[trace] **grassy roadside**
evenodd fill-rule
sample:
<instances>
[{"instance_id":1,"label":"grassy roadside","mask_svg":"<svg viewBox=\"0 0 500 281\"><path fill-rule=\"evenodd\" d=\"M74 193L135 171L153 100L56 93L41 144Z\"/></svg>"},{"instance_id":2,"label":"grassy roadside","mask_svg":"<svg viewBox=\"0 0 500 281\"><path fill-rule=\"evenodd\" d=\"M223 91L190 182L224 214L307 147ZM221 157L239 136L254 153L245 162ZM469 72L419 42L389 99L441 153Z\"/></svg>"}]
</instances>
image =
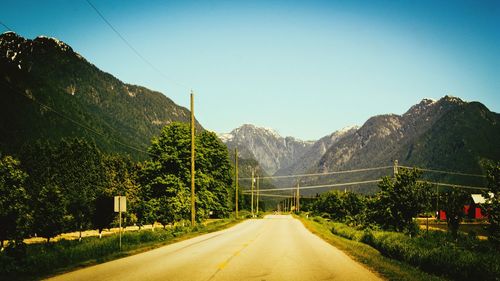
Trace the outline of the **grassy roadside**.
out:
<instances>
[{"instance_id":1,"label":"grassy roadside","mask_svg":"<svg viewBox=\"0 0 500 281\"><path fill-rule=\"evenodd\" d=\"M193 227L183 227L179 226L165 229L130 231L122 234L122 251L118 249L118 235L110 235L101 239L97 237L90 237L79 242L75 240L63 240L48 244L34 244L26 246L26 256L22 258L12 258L4 253L0 253L0 280L37 280L77 269L136 254L201 235L221 230L236 225L244 220L222 219L204 225L200 224Z\"/></svg>"},{"instance_id":2,"label":"grassy roadside","mask_svg":"<svg viewBox=\"0 0 500 281\"><path fill-rule=\"evenodd\" d=\"M424 272L405 263L385 257L377 250L366 244L356 241L351 240L332 234L330 223L321 218L316 219L317 221L300 216L296 217L303 223L306 228L326 241L344 252L357 261L364 264L382 277L389 280L408 280L412 281L429 280L446 280L441 278Z\"/></svg>"}]
</instances>

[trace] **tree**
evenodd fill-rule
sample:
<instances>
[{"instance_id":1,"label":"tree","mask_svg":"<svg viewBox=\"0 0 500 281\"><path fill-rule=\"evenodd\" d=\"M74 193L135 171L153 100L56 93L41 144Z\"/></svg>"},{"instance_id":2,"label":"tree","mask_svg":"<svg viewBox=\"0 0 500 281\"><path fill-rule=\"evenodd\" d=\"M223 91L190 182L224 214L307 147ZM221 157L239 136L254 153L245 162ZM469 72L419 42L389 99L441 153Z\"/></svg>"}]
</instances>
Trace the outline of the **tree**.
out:
<instances>
[{"instance_id":1,"label":"tree","mask_svg":"<svg viewBox=\"0 0 500 281\"><path fill-rule=\"evenodd\" d=\"M378 185L380 189L376 196L378 208L375 212L379 223L384 228L414 234L418 231L418 228L412 219L427 209L430 202L431 191L429 185L418 181L422 173L415 169L412 170L401 168L395 177L383 177L381 182Z\"/></svg>"},{"instance_id":2,"label":"tree","mask_svg":"<svg viewBox=\"0 0 500 281\"><path fill-rule=\"evenodd\" d=\"M103 188L97 191L95 203L95 209L92 218L92 225L98 229L100 238L102 235L103 228L108 228L111 224L116 216L114 209L114 204L113 200L114 196L125 195L127 199L127 204L129 208L128 214L133 209L135 212L134 206L138 204L137 170L140 168L134 163L129 158L117 155L103 155L102 158L105 178Z\"/></svg>"},{"instance_id":3,"label":"tree","mask_svg":"<svg viewBox=\"0 0 500 281\"><path fill-rule=\"evenodd\" d=\"M483 197L487 198L486 202L483 206L483 210L488 214L489 225L487 229L489 233L488 240L492 242L495 246L500 248L500 162L495 164L488 164L487 168L487 172L488 190L483 193Z\"/></svg>"},{"instance_id":4,"label":"tree","mask_svg":"<svg viewBox=\"0 0 500 281\"><path fill-rule=\"evenodd\" d=\"M103 229L108 228L111 224L115 218L114 205L114 197L104 194L99 194L95 201L95 211L93 215L92 222L94 227L98 229L99 237L100 238L102 237L102 233Z\"/></svg>"},{"instance_id":5,"label":"tree","mask_svg":"<svg viewBox=\"0 0 500 281\"><path fill-rule=\"evenodd\" d=\"M179 178L174 175L167 175L162 178L157 178L154 184L154 198L157 198L159 203L158 214L158 220L165 228L167 224L172 224L176 221L189 218L190 206L190 195L187 191L186 187Z\"/></svg>"},{"instance_id":6,"label":"tree","mask_svg":"<svg viewBox=\"0 0 500 281\"><path fill-rule=\"evenodd\" d=\"M363 225L366 221L366 211L367 201L364 195L363 195L348 191L343 194L343 207L346 213L345 222L352 225Z\"/></svg>"},{"instance_id":7,"label":"tree","mask_svg":"<svg viewBox=\"0 0 500 281\"><path fill-rule=\"evenodd\" d=\"M223 217L228 215L232 207L231 199L233 179L231 169L231 165L227 148L213 132L203 131L197 139L196 171L199 180L197 186L202 190L201 194L207 200L201 200L200 208L207 214L211 212L218 217Z\"/></svg>"},{"instance_id":8,"label":"tree","mask_svg":"<svg viewBox=\"0 0 500 281\"><path fill-rule=\"evenodd\" d=\"M157 199L159 204L158 218L164 225L177 220L189 219L190 215L189 207L190 203L191 167L190 158L191 154L190 150L191 142L189 124L173 123L163 128L159 136L153 139L149 151L151 155L151 160L146 162L142 170L141 183L141 195L144 200ZM219 216L225 216L229 213L230 207L229 201L232 183L231 170L227 149L214 133L204 131L196 136L196 175L195 179L196 199L196 219L199 221L206 218L211 211Z\"/></svg>"},{"instance_id":9,"label":"tree","mask_svg":"<svg viewBox=\"0 0 500 281\"><path fill-rule=\"evenodd\" d=\"M81 239L82 230L90 226L95 208L95 201L98 195L103 189L105 185L105 176L101 153L94 143L90 143L82 139L63 139L60 144L55 159L57 175L57 183L61 188L67 200L67 210L71 218L73 229L79 230Z\"/></svg>"},{"instance_id":10,"label":"tree","mask_svg":"<svg viewBox=\"0 0 500 281\"><path fill-rule=\"evenodd\" d=\"M49 243L51 238L63 233L65 229L65 215L66 213L63 194L57 185L49 183L43 186L43 188L35 199L34 208L34 216L33 229L38 235L47 239L47 243Z\"/></svg>"},{"instance_id":11,"label":"tree","mask_svg":"<svg viewBox=\"0 0 500 281\"><path fill-rule=\"evenodd\" d=\"M25 172L21 170L19 161L10 156L6 156L0 159L0 240L2 250L4 245L4 240L18 240L22 241L23 236L27 230L30 217L28 206L28 196L25 187L25 183L27 176Z\"/></svg>"},{"instance_id":12,"label":"tree","mask_svg":"<svg viewBox=\"0 0 500 281\"><path fill-rule=\"evenodd\" d=\"M141 198L135 208L135 212L137 216L139 228L140 227L144 225L151 224L152 226L153 231L154 229L154 223L157 221L158 217L159 205L158 199L152 198L146 200Z\"/></svg>"},{"instance_id":13,"label":"tree","mask_svg":"<svg viewBox=\"0 0 500 281\"><path fill-rule=\"evenodd\" d=\"M345 220L346 212L343 206L343 202L342 193L337 190L332 190L325 193L321 194L314 204L314 209L317 214L327 217L334 220L341 221Z\"/></svg>"},{"instance_id":14,"label":"tree","mask_svg":"<svg viewBox=\"0 0 500 281\"><path fill-rule=\"evenodd\" d=\"M443 209L446 213L446 218L448 227L448 231L453 235L456 239L458 235L458 230L461 222L462 222L464 215L464 206L467 200L470 195L464 191L457 189L452 190L448 191L444 194L443 202L444 204Z\"/></svg>"}]
</instances>

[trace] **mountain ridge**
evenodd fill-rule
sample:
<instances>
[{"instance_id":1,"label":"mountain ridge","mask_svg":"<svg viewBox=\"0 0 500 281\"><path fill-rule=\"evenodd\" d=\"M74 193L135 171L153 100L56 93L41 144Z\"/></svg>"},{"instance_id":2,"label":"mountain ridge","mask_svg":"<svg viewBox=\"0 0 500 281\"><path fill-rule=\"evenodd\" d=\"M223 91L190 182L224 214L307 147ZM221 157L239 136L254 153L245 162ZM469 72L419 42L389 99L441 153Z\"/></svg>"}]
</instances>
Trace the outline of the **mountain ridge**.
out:
<instances>
[{"instance_id":1,"label":"mountain ridge","mask_svg":"<svg viewBox=\"0 0 500 281\"><path fill-rule=\"evenodd\" d=\"M478 102L466 102L459 98L447 95L438 100L434 100L425 98L402 114L382 114L371 117L360 127L354 127L336 136L340 130L322 138L306 148L295 160L275 171L274 175L285 175L311 173L321 173L333 171L359 169L370 167L391 166L394 160L398 160L400 165L413 166L452 171L458 171L483 175L483 164L488 161L500 161L500 147L494 144L500 143L500 114L491 111L484 105ZM443 175L430 175L431 179L480 186L484 184L482 180L466 179ZM364 180L378 178L384 174L372 172L357 176L356 180ZM309 184L330 184L332 179L311 178L303 181ZM356 186L352 188L371 193L376 188L376 184L368 187ZM355 179L351 177L337 177L337 181ZM240 143L242 150L253 148Z\"/></svg>"},{"instance_id":2,"label":"mountain ridge","mask_svg":"<svg viewBox=\"0 0 500 281\"><path fill-rule=\"evenodd\" d=\"M176 104L162 93L150 90L144 87L125 83L112 75L99 69L75 51L67 44L55 38L40 35L31 41L13 32L7 32L0 35L0 85L2 106L0 116L0 149L8 153L17 153L23 144L42 138L57 140L63 137L82 137L95 140L101 148L109 152L127 153L138 159L144 159L147 155L116 144L120 142L145 150L150 143L151 137L159 133L161 127L172 122L189 122L190 118L189 110ZM65 119L71 119L98 132L100 136L86 130ZM45 107L50 106L68 118L64 119ZM196 122L198 131L204 129Z\"/></svg>"},{"instance_id":3,"label":"mountain ridge","mask_svg":"<svg viewBox=\"0 0 500 281\"><path fill-rule=\"evenodd\" d=\"M219 134L219 138L227 145L230 150L234 150L234 148L238 148L240 157L254 159L260 159L259 163L262 169L268 174L272 175L282 167L287 166L293 162L303 154L308 147L312 145L312 142L299 140L293 137L283 137L274 130L267 128L260 127L250 124L246 124L234 129L229 133Z\"/></svg>"}]
</instances>

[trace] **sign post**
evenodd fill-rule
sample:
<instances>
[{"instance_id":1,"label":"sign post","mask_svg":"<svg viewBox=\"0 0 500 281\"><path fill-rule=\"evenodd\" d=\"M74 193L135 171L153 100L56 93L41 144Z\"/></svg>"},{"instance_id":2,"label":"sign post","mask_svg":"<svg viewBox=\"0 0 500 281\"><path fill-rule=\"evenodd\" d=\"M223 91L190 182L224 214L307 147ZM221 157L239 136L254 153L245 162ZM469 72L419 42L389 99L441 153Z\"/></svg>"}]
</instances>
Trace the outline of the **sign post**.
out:
<instances>
[{"instance_id":1,"label":"sign post","mask_svg":"<svg viewBox=\"0 0 500 281\"><path fill-rule=\"evenodd\" d=\"M121 235L122 229L121 225L122 219L122 212L126 212L126 196L114 196L114 211L119 213L119 247L121 251Z\"/></svg>"}]
</instances>

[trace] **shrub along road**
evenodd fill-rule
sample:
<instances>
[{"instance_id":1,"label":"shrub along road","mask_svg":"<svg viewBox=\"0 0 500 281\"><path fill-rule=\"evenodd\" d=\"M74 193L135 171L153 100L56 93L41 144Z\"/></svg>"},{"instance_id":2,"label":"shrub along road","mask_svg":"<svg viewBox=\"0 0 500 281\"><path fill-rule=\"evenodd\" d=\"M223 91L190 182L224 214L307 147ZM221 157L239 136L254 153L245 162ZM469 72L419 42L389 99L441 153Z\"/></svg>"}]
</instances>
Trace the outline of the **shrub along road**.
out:
<instances>
[{"instance_id":1,"label":"shrub along road","mask_svg":"<svg viewBox=\"0 0 500 281\"><path fill-rule=\"evenodd\" d=\"M345 254L308 231L301 222L289 216L267 216L261 220L248 220L228 229L204 235L160 248L148 252L79 270L58 276L51 280L334 280L380 280L380 278L350 258Z\"/></svg>"}]
</instances>

